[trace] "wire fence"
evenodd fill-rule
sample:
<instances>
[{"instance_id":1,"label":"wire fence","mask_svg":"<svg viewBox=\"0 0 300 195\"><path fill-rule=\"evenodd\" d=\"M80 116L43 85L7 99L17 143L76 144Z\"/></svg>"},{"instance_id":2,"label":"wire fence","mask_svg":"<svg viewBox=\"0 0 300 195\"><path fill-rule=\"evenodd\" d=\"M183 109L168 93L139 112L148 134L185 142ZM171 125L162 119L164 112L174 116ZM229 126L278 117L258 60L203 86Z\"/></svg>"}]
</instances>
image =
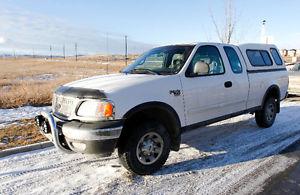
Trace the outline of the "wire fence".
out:
<instances>
[{"instance_id":1,"label":"wire fence","mask_svg":"<svg viewBox=\"0 0 300 195\"><path fill-rule=\"evenodd\" d=\"M124 60L127 65L127 60L134 58L138 55L153 47L152 45L148 44L141 43L130 39L126 35L122 36L118 36L112 35L107 34L106 37L102 37L98 39L90 40L80 40L72 42L67 40L66 43L43 44L37 43L9 43L9 42L4 45L0 45L0 56L3 58L13 58L26 57L52 59L73 59L76 61L83 59L86 59L86 56L92 56L96 55L100 58L108 61L113 60Z\"/></svg>"}]
</instances>

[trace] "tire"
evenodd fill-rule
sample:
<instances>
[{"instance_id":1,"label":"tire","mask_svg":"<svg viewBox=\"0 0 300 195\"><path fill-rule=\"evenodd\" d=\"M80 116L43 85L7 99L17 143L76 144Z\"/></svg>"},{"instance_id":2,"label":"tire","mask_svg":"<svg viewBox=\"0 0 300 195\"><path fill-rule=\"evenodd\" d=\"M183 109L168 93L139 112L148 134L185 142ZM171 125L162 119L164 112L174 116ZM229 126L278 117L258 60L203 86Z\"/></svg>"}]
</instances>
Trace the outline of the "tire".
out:
<instances>
[{"instance_id":1,"label":"tire","mask_svg":"<svg viewBox=\"0 0 300 195\"><path fill-rule=\"evenodd\" d=\"M144 175L151 174L158 170L163 166L167 159L169 155L170 151L170 146L171 142L169 134L166 129L164 125L156 121L150 121L142 123L133 129L133 133L129 137L126 142L124 142L123 146L119 146L118 150L118 154L120 162L126 169L135 174Z\"/></svg>"},{"instance_id":2,"label":"tire","mask_svg":"<svg viewBox=\"0 0 300 195\"><path fill-rule=\"evenodd\" d=\"M267 128L272 126L275 120L277 112L277 106L275 98L271 97L265 101L265 102L262 110L256 111L255 115L255 119L258 126L260 127Z\"/></svg>"}]
</instances>

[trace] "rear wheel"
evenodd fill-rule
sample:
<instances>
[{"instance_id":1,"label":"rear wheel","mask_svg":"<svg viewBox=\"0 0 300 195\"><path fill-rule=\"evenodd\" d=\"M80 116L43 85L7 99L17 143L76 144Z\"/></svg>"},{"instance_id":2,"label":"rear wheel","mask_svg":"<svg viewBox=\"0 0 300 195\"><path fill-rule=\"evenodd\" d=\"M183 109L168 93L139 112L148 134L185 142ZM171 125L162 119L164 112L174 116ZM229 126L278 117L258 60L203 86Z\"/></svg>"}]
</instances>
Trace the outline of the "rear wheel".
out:
<instances>
[{"instance_id":1,"label":"rear wheel","mask_svg":"<svg viewBox=\"0 0 300 195\"><path fill-rule=\"evenodd\" d=\"M121 164L127 169L131 172L141 175L151 174L161 168L167 159L169 155L170 149L170 137L164 125L156 121L152 121L150 122L145 122L137 126L134 131L124 145L118 148L118 153Z\"/></svg>"},{"instance_id":2,"label":"rear wheel","mask_svg":"<svg viewBox=\"0 0 300 195\"><path fill-rule=\"evenodd\" d=\"M275 120L277 112L277 106L275 98L271 97L265 101L265 102L262 110L256 112L255 115L256 122L258 126L266 128L272 126Z\"/></svg>"}]
</instances>

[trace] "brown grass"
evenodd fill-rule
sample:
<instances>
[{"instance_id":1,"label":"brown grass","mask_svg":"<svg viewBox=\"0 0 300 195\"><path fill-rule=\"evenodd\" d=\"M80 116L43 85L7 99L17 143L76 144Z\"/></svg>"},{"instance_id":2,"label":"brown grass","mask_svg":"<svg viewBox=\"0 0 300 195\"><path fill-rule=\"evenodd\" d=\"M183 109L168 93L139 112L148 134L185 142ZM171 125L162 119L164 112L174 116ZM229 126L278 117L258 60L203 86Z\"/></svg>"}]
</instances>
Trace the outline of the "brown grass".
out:
<instances>
[{"instance_id":1,"label":"brown grass","mask_svg":"<svg viewBox=\"0 0 300 195\"><path fill-rule=\"evenodd\" d=\"M0 143L7 143L5 144L1 144L0 146L0 150L6 149L19 146L23 146L26 145L40 142L48 140L38 131L38 129L34 124L34 119L25 119L21 121L19 121L19 124L15 125L10 125L6 128L0 129Z\"/></svg>"},{"instance_id":2,"label":"brown grass","mask_svg":"<svg viewBox=\"0 0 300 195\"><path fill-rule=\"evenodd\" d=\"M96 75L106 74L107 64L109 64L108 69L109 74L117 72L123 68L125 64L122 56L110 56L108 60L106 56L81 56L77 62L74 58L61 59L57 59L25 58L26 57L16 59L12 58L0 59L0 108L11 108L26 105L33 105L35 106L51 104L53 90L59 86L68 82ZM27 120L18 121L18 124L9 125L2 129L0 129L0 150L45 141L46 139L43 135L39 133L38 129L35 125L33 119L25 119ZM45 74L50 75L50 80L40 79ZM135 58L135 56L130 56L131 58Z\"/></svg>"},{"instance_id":3,"label":"brown grass","mask_svg":"<svg viewBox=\"0 0 300 195\"><path fill-rule=\"evenodd\" d=\"M63 84L72 81L96 75L106 74L107 64L107 57L101 56L82 56L77 62L73 58L61 59L52 59L54 60L35 58L19 58L15 59L11 58L4 59L0 59L0 108L8 108L17 107L25 105L32 105L36 106L41 105L47 105L51 103L52 95L54 89ZM122 56L110 56L108 70L109 73L114 73L119 71L123 68L125 63L121 59ZM51 80L38 79L45 74L50 75Z\"/></svg>"}]
</instances>

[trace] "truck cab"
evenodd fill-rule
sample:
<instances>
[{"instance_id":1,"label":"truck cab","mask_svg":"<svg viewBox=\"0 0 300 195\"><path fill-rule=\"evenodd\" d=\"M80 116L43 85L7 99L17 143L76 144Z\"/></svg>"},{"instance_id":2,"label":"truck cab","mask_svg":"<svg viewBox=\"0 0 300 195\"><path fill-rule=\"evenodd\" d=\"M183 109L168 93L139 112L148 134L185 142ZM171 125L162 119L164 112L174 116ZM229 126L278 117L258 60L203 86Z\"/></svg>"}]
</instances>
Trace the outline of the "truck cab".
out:
<instances>
[{"instance_id":1,"label":"truck cab","mask_svg":"<svg viewBox=\"0 0 300 195\"><path fill-rule=\"evenodd\" d=\"M181 133L188 129L192 129L246 113L255 113L255 118L258 126L266 128L271 126L280 110L280 101L286 97L288 86L288 75L283 61L275 45L261 44L250 44L236 45L217 43L200 43L196 44L172 45L155 48L145 53L118 74L93 77L69 83L58 88L53 95L53 108L51 113L43 113L35 118L42 133L54 143L56 147L65 152L94 153L108 156L117 148L120 161L128 170L137 174L150 174L159 169L167 160L170 150L179 151Z\"/></svg>"}]
</instances>

